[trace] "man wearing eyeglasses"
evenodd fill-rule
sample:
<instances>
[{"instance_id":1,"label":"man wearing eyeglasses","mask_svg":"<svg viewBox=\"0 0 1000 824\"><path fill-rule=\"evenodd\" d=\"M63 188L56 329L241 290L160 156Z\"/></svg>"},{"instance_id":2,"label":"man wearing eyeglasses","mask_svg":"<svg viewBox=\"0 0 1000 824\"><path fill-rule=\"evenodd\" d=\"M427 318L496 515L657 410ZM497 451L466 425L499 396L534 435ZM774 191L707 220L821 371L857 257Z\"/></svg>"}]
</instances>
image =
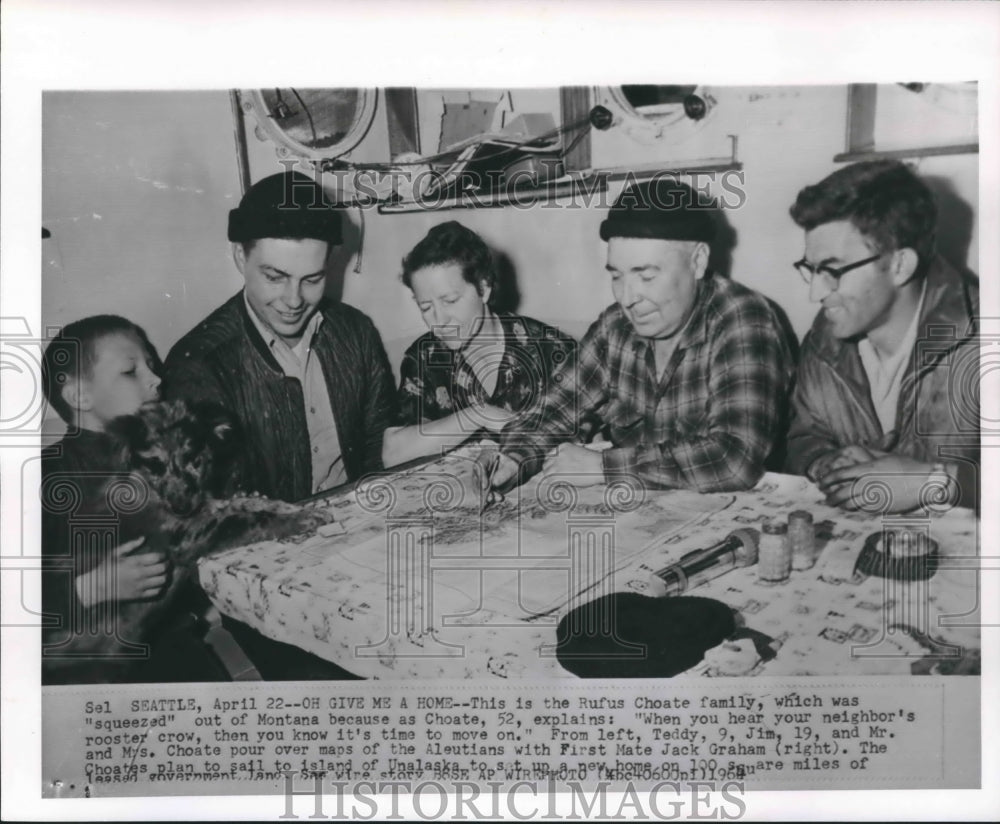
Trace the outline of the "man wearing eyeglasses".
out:
<instances>
[{"instance_id":1,"label":"man wearing eyeglasses","mask_svg":"<svg viewBox=\"0 0 1000 824\"><path fill-rule=\"evenodd\" d=\"M801 191L790 211L794 222L805 230L805 255L795 266L808 285L810 300L822 306L803 344L794 395L788 450L789 470L808 475L827 496L827 503L845 508L899 512L930 504L976 505L978 497L978 288L934 253L936 208L932 192L906 165L893 161L872 161L849 165Z\"/></svg>"}]
</instances>

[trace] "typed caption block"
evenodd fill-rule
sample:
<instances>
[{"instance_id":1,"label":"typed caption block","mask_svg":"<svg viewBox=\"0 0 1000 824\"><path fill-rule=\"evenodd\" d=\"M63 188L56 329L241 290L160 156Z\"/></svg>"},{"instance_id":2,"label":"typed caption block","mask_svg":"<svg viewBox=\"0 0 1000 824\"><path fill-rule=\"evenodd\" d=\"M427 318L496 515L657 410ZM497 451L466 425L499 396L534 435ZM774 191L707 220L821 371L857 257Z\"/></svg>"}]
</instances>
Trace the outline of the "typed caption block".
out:
<instances>
[{"instance_id":1,"label":"typed caption block","mask_svg":"<svg viewBox=\"0 0 1000 824\"><path fill-rule=\"evenodd\" d=\"M382 687L335 684L215 685L45 689L43 699L43 797L282 793L288 779L349 788L355 782L542 782L651 786L659 782L740 781L749 789L805 789L923 787L973 788L979 786L979 678L926 678L871 683L728 681L705 683L655 681L472 686L465 682Z\"/></svg>"}]
</instances>

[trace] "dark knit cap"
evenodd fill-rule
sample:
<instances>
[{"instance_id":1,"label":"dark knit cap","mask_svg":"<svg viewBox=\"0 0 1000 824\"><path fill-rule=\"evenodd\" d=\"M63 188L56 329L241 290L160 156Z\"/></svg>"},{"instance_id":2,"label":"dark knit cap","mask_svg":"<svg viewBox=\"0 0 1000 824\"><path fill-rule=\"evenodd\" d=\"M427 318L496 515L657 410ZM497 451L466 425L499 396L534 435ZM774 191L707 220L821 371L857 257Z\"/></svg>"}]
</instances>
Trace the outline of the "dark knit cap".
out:
<instances>
[{"instance_id":1,"label":"dark knit cap","mask_svg":"<svg viewBox=\"0 0 1000 824\"><path fill-rule=\"evenodd\" d=\"M321 186L308 176L298 172L283 172L264 178L252 186L243 197L238 207L229 212L228 237L230 241L243 243L264 238L308 238L326 241L332 245L340 244L342 240L341 212L326 196Z\"/></svg>"},{"instance_id":2,"label":"dark knit cap","mask_svg":"<svg viewBox=\"0 0 1000 824\"><path fill-rule=\"evenodd\" d=\"M692 188L671 177L661 177L635 184L623 191L600 227L600 237L605 241L612 237L622 237L704 242L711 243L716 232L711 215L713 204L704 202Z\"/></svg>"},{"instance_id":3,"label":"dark knit cap","mask_svg":"<svg viewBox=\"0 0 1000 824\"><path fill-rule=\"evenodd\" d=\"M708 598L688 596L653 598L629 592L618 592L605 595L570 610L561 620L557 628L557 658L564 668L581 678L670 678L696 665L704 658L705 652L721 643L735 631L733 610L724 603Z\"/></svg>"}]
</instances>

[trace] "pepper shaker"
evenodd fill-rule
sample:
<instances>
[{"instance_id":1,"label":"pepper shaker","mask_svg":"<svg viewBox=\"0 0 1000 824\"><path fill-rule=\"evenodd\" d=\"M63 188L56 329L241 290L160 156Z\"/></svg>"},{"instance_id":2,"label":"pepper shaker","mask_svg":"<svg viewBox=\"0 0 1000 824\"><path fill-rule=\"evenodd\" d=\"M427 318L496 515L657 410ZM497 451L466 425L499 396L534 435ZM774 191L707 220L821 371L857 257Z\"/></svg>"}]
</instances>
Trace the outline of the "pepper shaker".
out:
<instances>
[{"instance_id":1,"label":"pepper shaker","mask_svg":"<svg viewBox=\"0 0 1000 824\"><path fill-rule=\"evenodd\" d=\"M792 560L792 569L799 571L812 568L816 562L815 541L815 531L812 513L802 510L798 510L791 513L788 517L788 540L790 544Z\"/></svg>"}]
</instances>

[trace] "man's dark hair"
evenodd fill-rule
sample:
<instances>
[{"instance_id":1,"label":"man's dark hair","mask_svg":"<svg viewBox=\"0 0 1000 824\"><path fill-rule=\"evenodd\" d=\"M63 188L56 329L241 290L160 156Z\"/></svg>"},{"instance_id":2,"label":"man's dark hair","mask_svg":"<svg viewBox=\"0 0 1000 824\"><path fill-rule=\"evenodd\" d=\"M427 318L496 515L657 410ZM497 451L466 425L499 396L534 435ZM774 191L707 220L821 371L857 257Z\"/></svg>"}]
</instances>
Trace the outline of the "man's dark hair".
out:
<instances>
[{"instance_id":1,"label":"man's dark hair","mask_svg":"<svg viewBox=\"0 0 1000 824\"><path fill-rule=\"evenodd\" d=\"M136 324L122 317L114 315L100 315L88 317L66 325L57 336L52 339L44 353L42 367L42 387L46 400L66 423L75 424L74 411L63 397L62 388L71 381L91 378L98 351L98 344L104 338L115 335L130 336L142 345L149 354L154 363L154 371L159 373L159 359L144 330Z\"/></svg>"},{"instance_id":2,"label":"man's dark hair","mask_svg":"<svg viewBox=\"0 0 1000 824\"><path fill-rule=\"evenodd\" d=\"M855 163L833 173L818 183L802 188L789 212L797 225L807 231L832 221L847 220L874 245L874 252L887 252L910 247L917 253L919 260L916 275L924 274L934 252L937 208L932 191L907 165L897 161L880 160Z\"/></svg>"},{"instance_id":3,"label":"man's dark hair","mask_svg":"<svg viewBox=\"0 0 1000 824\"><path fill-rule=\"evenodd\" d=\"M481 290L482 283L492 288L496 281L496 272L493 257L488 247L478 234L454 220L432 227L427 234L402 260L402 282L412 290L412 277L415 272L430 266L453 264L460 266L464 280Z\"/></svg>"}]
</instances>

